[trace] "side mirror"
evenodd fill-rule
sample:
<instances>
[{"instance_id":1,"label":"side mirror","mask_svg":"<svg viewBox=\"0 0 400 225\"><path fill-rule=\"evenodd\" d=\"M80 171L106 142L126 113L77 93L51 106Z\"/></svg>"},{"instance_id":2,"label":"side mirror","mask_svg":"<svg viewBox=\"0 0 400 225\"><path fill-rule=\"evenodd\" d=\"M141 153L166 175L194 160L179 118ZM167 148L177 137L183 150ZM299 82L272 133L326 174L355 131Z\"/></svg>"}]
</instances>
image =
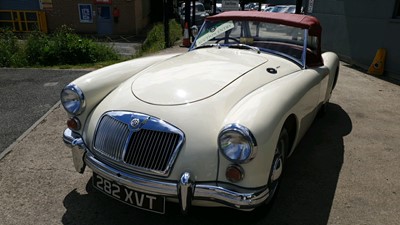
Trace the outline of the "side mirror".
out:
<instances>
[{"instance_id":1,"label":"side mirror","mask_svg":"<svg viewBox=\"0 0 400 225\"><path fill-rule=\"evenodd\" d=\"M199 31L197 26L195 25L194 24L191 28L191 32L194 37L196 37L198 33L198 31Z\"/></svg>"}]
</instances>

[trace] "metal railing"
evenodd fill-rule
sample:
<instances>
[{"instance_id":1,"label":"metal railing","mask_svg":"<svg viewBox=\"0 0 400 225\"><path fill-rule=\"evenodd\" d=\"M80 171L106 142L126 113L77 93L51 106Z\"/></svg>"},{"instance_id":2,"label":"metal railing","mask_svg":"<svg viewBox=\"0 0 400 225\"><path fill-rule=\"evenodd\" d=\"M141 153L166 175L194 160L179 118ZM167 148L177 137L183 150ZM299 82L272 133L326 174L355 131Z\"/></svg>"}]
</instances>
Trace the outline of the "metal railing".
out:
<instances>
[{"instance_id":1,"label":"metal railing","mask_svg":"<svg viewBox=\"0 0 400 225\"><path fill-rule=\"evenodd\" d=\"M48 32L47 25L46 16L45 12L39 11L33 11L11 10L0 10L0 29L9 29L15 32L25 32L40 31L46 33Z\"/></svg>"}]
</instances>

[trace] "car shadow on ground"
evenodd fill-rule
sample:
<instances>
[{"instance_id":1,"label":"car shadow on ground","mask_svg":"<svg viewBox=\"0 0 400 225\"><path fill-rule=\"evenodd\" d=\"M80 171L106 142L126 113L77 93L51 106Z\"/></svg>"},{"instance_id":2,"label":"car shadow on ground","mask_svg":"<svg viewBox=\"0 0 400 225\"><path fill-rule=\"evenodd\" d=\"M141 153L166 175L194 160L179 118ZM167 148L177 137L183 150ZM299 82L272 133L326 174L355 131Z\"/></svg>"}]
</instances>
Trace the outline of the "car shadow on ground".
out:
<instances>
[{"instance_id":1,"label":"car shadow on ground","mask_svg":"<svg viewBox=\"0 0 400 225\"><path fill-rule=\"evenodd\" d=\"M268 208L262 208L254 212L245 212L224 208L211 208L193 207L188 215L182 215L177 205L172 203L166 203L167 211L165 215L156 214L133 208L106 196L97 191L92 186L90 179L86 186L88 194L81 195L75 190L69 193L64 200L66 211L62 219L63 224L117 224L121 225L128 224L217 224L275 224L305 224L322 225L327 224L344 158L344 144L343 137L349 134L352 129L352 122L347 113L338 105L329 103L326 117L316 119L288 161L281 187L275 200Z\"/></svg>"}]
</instances>

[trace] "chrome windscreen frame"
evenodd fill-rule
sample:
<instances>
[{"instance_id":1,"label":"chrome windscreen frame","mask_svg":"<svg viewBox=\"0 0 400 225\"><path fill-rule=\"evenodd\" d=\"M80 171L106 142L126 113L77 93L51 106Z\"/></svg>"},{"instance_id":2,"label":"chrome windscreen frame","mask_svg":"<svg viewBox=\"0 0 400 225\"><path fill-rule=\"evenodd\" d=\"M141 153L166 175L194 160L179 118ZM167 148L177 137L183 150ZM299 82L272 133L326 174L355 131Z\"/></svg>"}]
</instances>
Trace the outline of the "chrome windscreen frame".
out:
<instances>
[{"instance_id":1,"label":"chrome windscreen frame","mask_svg":"<svg viewBox=\"0 0 400 225\"><path fill-rule=\"evenodd\" d=\"M304 29L304 40L303 44L302 61L302 68L305 69L306 69L306 58L307 54L308 40L308 29Z\"/></svg>"},{"instance_id":2,"label":"chrome windscreen frame","mask_svg":"<svg viewBox=\"0 0 400 225\"><path fill-rule=\"evenodd\" d=\"M284 53L272 50L265 49L259 48L261 49L268 52L273 53L277 55L283 56L295 63L300 67L303 69L306 69L307 67L307 59L308 39L308 33L309 35L308 29L302 29L304 30L303 35L303 47L302 52L301 59L295 58L291 56ZM196 47L195 45L199 37L197 34L194 40L189 48L189 51L192 51L196 49ZM200 34L205 28L205 23L203 23L203 24L199 30L198 29L198 34ZM217 46L219 48L223 45L214 45Z\"/></svg>"}]
</instances>

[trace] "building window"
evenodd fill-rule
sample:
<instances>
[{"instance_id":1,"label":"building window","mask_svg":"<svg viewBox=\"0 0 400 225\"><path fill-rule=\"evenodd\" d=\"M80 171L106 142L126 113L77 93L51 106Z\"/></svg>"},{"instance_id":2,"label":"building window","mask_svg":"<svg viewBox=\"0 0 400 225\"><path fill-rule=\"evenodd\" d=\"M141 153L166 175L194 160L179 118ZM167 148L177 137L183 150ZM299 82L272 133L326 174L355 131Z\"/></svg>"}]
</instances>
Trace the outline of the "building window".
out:
<instances>
[{"instance_id":1,"label":"building window","mask_svg":"<svg viewBox=\"0 0 400 225\"><path fill-rule=\"evenodd\" d=\"M394 16L392 17L399 19L400 19L400 0L396 0L395 10L394 11Z\"/></svg>"}]
</instances>

